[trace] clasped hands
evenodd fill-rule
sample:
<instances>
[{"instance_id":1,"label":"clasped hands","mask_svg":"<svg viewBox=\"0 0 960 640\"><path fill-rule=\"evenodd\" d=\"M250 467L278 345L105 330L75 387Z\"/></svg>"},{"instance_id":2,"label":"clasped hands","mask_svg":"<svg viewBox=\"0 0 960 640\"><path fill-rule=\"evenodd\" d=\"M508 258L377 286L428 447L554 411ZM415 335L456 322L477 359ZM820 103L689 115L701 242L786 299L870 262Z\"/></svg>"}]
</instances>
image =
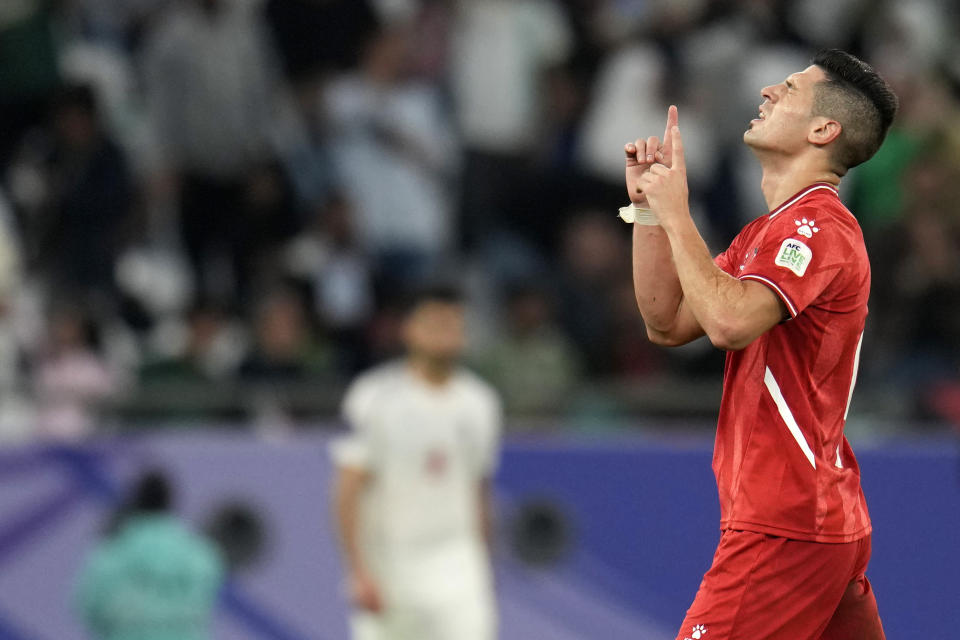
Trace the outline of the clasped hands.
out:
<instances>
[{"instance_id":1,"label":"clasped hands","mask_svg":"<svg viewBox=\"0 0 960 640\"><path fill-rule=\"evenodd\" d=\"M625 145L626 163L626 186L631 202L637 207L651 208L662 226L667 226L684 216L689 217L688 190L683 143L678 124L678 111L676 106L670 106L662 144L658 137L641 138Z\"/></svg>"}]
</instances>

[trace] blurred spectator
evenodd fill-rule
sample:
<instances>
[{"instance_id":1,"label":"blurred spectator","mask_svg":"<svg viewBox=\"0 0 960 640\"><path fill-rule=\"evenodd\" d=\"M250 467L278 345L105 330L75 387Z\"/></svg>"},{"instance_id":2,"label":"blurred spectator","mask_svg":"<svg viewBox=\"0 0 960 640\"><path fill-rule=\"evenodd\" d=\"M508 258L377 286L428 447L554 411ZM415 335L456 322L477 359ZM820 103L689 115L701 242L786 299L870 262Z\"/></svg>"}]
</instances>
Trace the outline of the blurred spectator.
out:
<instances>
[{"instance_id":1,"label":"blurred spectator","mask_svg":"<svg viewBox=\"0 0 960 640\"><path fill-rule=\"evenodd\" d=\"M271 135L278 127L279 103L283 95L268 42L253 11L238 0L191 0L175 4L151 35L145 51L144 78L162 168L179 185L180 227L184 244L193 265L199 291L206 297L231 304L242 299L250 284L254 267L248 244L256 229L256 222L249 219L252 207L279 208L282 195L273 166L274 151L271 147Z\"/></svg>"},{"instance_id":2,"label":"blurred spectator","mask_svg":"<svg viewBox=\"0 0 960 640\"><path fill-rule=\"evenodd\" d=\"M527 155L536 149L538 124L542 115L539 91L544 72L565 60L572 48L571 34L562 5L552 0L462 0L457 4L458 12L451 69L460 125L469 150L507 156Z\"/></svg>"},{"instance_id":3,"label":"blurred spectator","mask_svg":"<svg viewBox=\"0 0 960 640\"><path fill-rule=\"evenodd\" d=\"M309 222L314 210L325 205L327 200L336 192L336 175L330 137L330 125L324 107L324 80L318 76L298 79L292 88L291 112L287 129L281 137L284 150L281 158L290 183L297 215Z\"/></svg>"},{"instance_id":4,"label":"blurred spectator","mask_svg":"<svg viewBox=\"0 0 960 640\"><path fill-rule=\"evenodd\" d=\"M928 144L926 153L919 157L905 176L904 190L912 195L909 207L878 241L880 252L889 262L880 261L875 268L874 281L882 283L875 300L879 317L872 328L871 346L880 367L889 367L885 377L895 381L903 388L924 392L939 381L960 379L960 345L957 340L960 330L960 211L955 207L960 198L960 170L948 160L952 151L942 140L940 145Z\"/></svg>"},{"instance_id":5,"label":"blurred spectator","mask_svg":"<svg viewBox=\"0 0 960 640\"><path fill-rule=\"evenodd\" d=\"M616 346L613 365L615 375L619 378L628 380L647 379L666 372L666 361L670 354L653 346L648 338L642 319L637 316L637 306L632 277L628 274L624 274L615 285L611 287L611 328Z\"/></svg>"},{"instance_id":6,"label":"blurred spectator","mask_svg":"<svg viewBox=\"0 0 960 640\"><path fill-rule=\"evenodd\" d=\"M378 26L376 13L368 0L267 0L265 4L265 15L288 77L293 81L299 81L319 74L350 69L358 64L358 52L362 51Z\"/></svg>"},{"instance_id":7,"label":"blurred spectator","mask_svg":"<svg viewBox=\"0 0 960 640\"><path fill-rule=\"evenodd\" d=\"M0 12L0 118L0 174L5 170L12 154L18 147L23 134L28 130L42 123L49 100L55 93L59 82L53 24L53 3L48 0L20 0L16 2L5 2Z\"/></svg>"},{"instance_id":8,"label":"blurred spectator","mask_svg":"<svg viewBox=\"0 0 960 640\"><path fill-rule=\"evenodd\" d=\"M508 292L505 311L506 329L498 342L485 349L477 358L477 367L502 394L508 410L524 415L555 411L565 405L579 378L578 355L574 346L561 330L554 319L553 302L545 292L533 286L519 285Z\"/></svg>"},{"instance_id":9,"label":"blurred spectator","mask_svg":"<svg viewBox=\"0 0 960 640\"><path fill-rule=\"evenodd\" d=\"M618 285L626 275L630 275L629 235L624 233L613 216L600 211L584 211L573 217L565 228L559 278L561 301L561 317L565 328L584 354L586 370L592 374L610 374L614 369L616 345L611 327L612 318L611 311Z\"/></svg>"},{"instance_id":10,"label":"blurred spectator","mask_svg":"<svg viewBox=\"0 0 960 640\"><path fill-rule=\"evenodd\" d=\"M130 498L117 515L114 525L105 538L90 554L78 580L76 606L87 630L94 640L208 640L211 636L211 623L219 591L225 579L223 561L219 552L210 542L189 530L172 512L173 502L170 484L162 473L152 472L143 476L133 490Z\"/></svg>"},{"instance_id":11,"label":"blurred spectator","mask_svg":"<svg viewBox=\"0 0 960 640\"><path fill-rule=\"evenodd\" d=\"M949 123L949 99L942 84L934 78L899 72L893 68L891 75L898 95L903 96L897 119L882 147L875 156L858 170L853 186L854 205L868 241L871 245L884 244L882 237L899 222L899 218L906 213L910 204L906 199L910 191L905 178L910 169L937 138L950 136L942 125ZM872 262L876 265L879 256L875 254Z\"/></svg>"},{"instance_id":12,"label":"blurred spectator","mask_svg":"<svg viewBox=\"0 0 960 640\"><path fill-rule=\"evenodd\" d=\"M14 328L12 324L14 306L24 278L20 240L12 210L9 205L2 190L0 190L0 389L6 389L14 386L18 356L16 349L16 340Z\"/></svg>"},{"instance_id":13,"label":"blurred spectator","mask_svg":"<svg viewBox=\"0 0 960 640\"><path fill-rule=\"evenodd\" d=\"M457 11L450 71L457 116L466 152L461 197L462 235L469 245L475 245L490 231L508 225L518 190L522 187L534 155L544 150L538 148L540 125L545 121L541 89L547 70L564 62L572 49L572 34L561 5L553 0L461 0L456 3Z\"/></svg>"},{"instance_id":14,"label":"blurred spectator","mask_svg":"<svg viewBox=\"0 0 960 640\"><path fill-rule=\"evenodd\" d=\"M624 168L621 154L611 154L611 149L620 147L638 137L634 130L646 123L662 121L668 103L663 95L668 73L667 60L653 43L630 43L607 56L601 66L590 104L584 118L581 157L585 167L610 182L622 181ZM686 129L686 110L682 109L684 124Z\"/></svg>"},{"instance_id":15,"label":"blurred spectator","mask_svg":"<svg viewBox=\"0 0 960 640\"><path fill-rule=\"evenodd\" d=\"M115 293L115 262L123 245L125 227L129 222L133 188L124 154L106 134L100 121L94 92L88 85L65 87L56 102L50 135L40 132L26 142L17 160L13 194L25 218L25 226L31 261L46 277L55 292L69 292L71 296L88 301L107 302Z\"/></svg>"},{"instance_id":16,"label":"blurred spectator","mask_svg":"<svg viewBox=\"0 0 960 640\"><path fill-rule=\"evenodd\" d=\"M331 122L334 157L339 178L356 214L354 225L360 244L375 258L379 272L393 283L410 282L429 273L449 247L454 225L449 180L455 172L456 143L443 111L440 93L436 87L420 82L409 74L413 34L405 26L392 26L381 31L366 46L359 71L332 81L326 90L326 108Z\"/></svg>"},{"instance_id":17,"label":"blurred spectator","mask_svg":"<svg viewBox=\"0 0 960 640\"><path fill-rule=\"evenodd\" d=\"M150 22L167 10L172 3L180 0L72 0L58 4L58 27L95 46L112 49L120 52L138 50Z\"/></svg>"},{"instance_id":18,"label":"blurred spectator","mask_svg":"<svg viewBox=\"0 0 960 640\"><path fill-rule=\"evenodd\" d=\"M22 396L21 381L23 364L17 330L17 308L23 285L24 274L20 241L12 211L0 189L0 441L19 439L28 434L33 417L28 403Z\"/></svg>"},{"instance_id":19,"label":"blurred spectator","mask_svg":"<svg viewBox=\"0 0 960 640\"><path fill-rule=\"evenodd\" d=\"M282 268L282 248L302 227L294 205L292 192L282 167L279 162L272 162L259 167L249 175L245 188L242 205L239 215L243 229L239 247L246 267L250 285L257 285L274 280L278 277Z\"/></svg>"},{"instance_id":20,"label":"blurred spectator","mask_svg":"<svg viewBox=\"0 0 960 640\"><path fill-rule=\"evenodd\" d=\"M293 382L305 380L310 374L317 374L330 370L329 355L313 341L301 297L290 290L278 289L267 294L259 304L255 319L255 345L253 351L240 366L239 373L243 379L256 382Z\"/></svg>"},{"instance_id":21,"label":"blurred spectator","mask_svg":"<svg viewBox=\"0 0 960 640\"><path fill-rule=\"evenodd\" d=\"M366 328L374 312L375 293L373 289L373 271L370 258L357 243L352 227L353 213L348 200L335 195L319 213L316 222L289 245L286 252L287 268L292 275L305 282L313 293L313 308L325 330L329 333L336 352L337 370L343 374L353 374L367 363Z\"/></svg>"},{"instance_id":22,"label":"blurred spectator","mask_svg":"<svg viewBox=\"0 0 960 640\"><path fill-rule=\"evenodd\" d=\"M77 306L62 305L50 314L47 352L41 355L34 372L34 386L39 406L36 418L38 433L44 438L63 440L76 440L92 434L97 427L96 404L117 395L121 388L121 375L110 366L101 350L99 327L83 309Z\"/></svg>"},{"instance_id":23,"label":"blurred spectator","mask_svg":"<svg viewBox=\"0 0 960 640\"><path fill-rule=\"evenodd\" d=\"M218 342L226 330L226 319L220 310L210 305L198 305L188 313L188 335L185 348L182 353L148 362L140 369L139 376L142 385L170 383L211 382L223 376L225 367L224 358L221 354Z\"/></svg>"}]
</instances>

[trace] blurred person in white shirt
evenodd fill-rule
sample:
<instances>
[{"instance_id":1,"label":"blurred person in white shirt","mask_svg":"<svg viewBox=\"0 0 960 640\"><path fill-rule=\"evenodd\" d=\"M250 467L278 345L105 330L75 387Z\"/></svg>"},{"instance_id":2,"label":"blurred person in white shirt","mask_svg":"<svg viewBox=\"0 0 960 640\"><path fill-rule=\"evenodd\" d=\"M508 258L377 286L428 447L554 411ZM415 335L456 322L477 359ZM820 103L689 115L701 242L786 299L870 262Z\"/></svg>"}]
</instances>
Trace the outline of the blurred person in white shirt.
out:
<instances>
[{"instance_id":1,"label":"blurred person in white shirt","mask_svg":"<svg viewBox=\"0 0 960 640\"><path fill-rule=\"evenodd\" d=\"M491 232L507 226L522 207L516 203L519 193L528 188L535 159L542 153L542 133L549 119L546 114L547 101L544 89L549 71L567 61L573 51L574 35L563 5L555 0L457 0L450 62L450 81L457 118L465 149L460 198L462 222L460 232L464 243L471 248L489 239Z\"/></svg>"},{"instance_id":2,"label":"blurred person in white shirt","mask_svg":"<svg viewBox=\"0 0 960 640\"><path fill-rule=\"evenodd\" d=\"M362 247L376 258L378 269L390 280L405 285L430 272L449 249L454 224L450 182L457 170L457 141L447 121L439 88L412 75L412 54L415 50L414 32L406 25L393 25L380 30L366 45L358 71L335 78L324 88L324 106L330 127L334 168L345 195L354 206L353 224Z\"/></svg>"},{"instance_id":3,"label":"blurred person in white shirt","mask_svg":"<svg viewBox=\"0 0 960 640\"><path fill-rule=\"evenodd\" d=\"M263 243L260 212L282 207L285 185L274 164L284 144L283 133L291 124L289 97L272 44L250 0L186 0L171 4L145 37L142 59L143 84L154 157L143 161L154 168L151 184L155 200L178 204L179 216L174 216L201 295L226 306L248 302Z\"/></svg>"},{"instance_id":4,"label":"blurred person in white shirt","mask_svg":"<svg viewBox=\"0 0 960 640\"><path fill-rule=\"evenodd\" d=\"M342 409L352 432L334 442L331 452L338 470L334 500L353 611L351 625L354 640L492 640L496 635L496 615L488 547L491 511L490 481L498 458L501 411L498 395L484 382L457 364L465 344L464 308L455 289L436 286L421 290L411 301L403 326L407 357L379 366L357 378L348 391Z\"/></svg>"}]
</instances>

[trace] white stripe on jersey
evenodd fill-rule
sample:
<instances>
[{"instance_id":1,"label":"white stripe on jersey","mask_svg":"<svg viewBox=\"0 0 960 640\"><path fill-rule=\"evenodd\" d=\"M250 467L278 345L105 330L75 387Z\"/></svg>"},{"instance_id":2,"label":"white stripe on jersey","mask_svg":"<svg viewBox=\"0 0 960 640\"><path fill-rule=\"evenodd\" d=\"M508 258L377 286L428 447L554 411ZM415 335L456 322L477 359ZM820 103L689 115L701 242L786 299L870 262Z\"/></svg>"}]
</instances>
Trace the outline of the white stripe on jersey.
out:
<instances>
[{"instance_id":1,"label":"white stripe on jersey","mask_svg":"<svg viewBox=\"0 0 960 640\"><path fill-rule=\"evenodd\" d=\"M846 421L858 375L859 362L864 332L861 332L855 352L852 377L848 394L848 398L844 415L844 421Z\"/></svg>"},{"instance_id":2,"label":"white stripe on jersey","mask_svg":"<svg viewBox=\"0 0 960 640\"><path fill-rule=\"evenodd\" d=\"M803 435L803 434L783 396L780 388L769 367L765 367L764 381L765 385L773 400L784 422L806 457L815 470L816 464L814 455Z\"/></svg>"},{"instance_id":3,"label":"white stripe on jersey","mask_svg":"<svg viewBox=\"0 0 960 640\"><path fill-rule=\"evenodd\" d=\"M783 290L774 282L762 276L754 274L746 274L739 277L740 280L751 279L763 282L772 288L777 292L788 308L788 312L794 317L798 316L798 311L793 303Z\"/></svg>"}]
</instances>

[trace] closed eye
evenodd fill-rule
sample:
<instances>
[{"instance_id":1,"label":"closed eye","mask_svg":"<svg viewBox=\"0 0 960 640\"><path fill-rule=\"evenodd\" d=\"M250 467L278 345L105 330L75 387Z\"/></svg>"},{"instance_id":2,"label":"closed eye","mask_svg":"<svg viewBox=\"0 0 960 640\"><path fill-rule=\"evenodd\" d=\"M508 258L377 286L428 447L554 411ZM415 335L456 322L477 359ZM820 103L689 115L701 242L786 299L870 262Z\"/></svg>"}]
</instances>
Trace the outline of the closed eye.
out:
<instances>
[{"instance_id":1,"label":"closed eye","mask_svg":"<svg viewBox=\"0 0 960 640\"><path fill-rule=\"evenodd\" d=\"M794 84L791 81L787 80L786 79L785 83L788 89L792 89L794 88Z\"/></svg>"}]
</instances>

